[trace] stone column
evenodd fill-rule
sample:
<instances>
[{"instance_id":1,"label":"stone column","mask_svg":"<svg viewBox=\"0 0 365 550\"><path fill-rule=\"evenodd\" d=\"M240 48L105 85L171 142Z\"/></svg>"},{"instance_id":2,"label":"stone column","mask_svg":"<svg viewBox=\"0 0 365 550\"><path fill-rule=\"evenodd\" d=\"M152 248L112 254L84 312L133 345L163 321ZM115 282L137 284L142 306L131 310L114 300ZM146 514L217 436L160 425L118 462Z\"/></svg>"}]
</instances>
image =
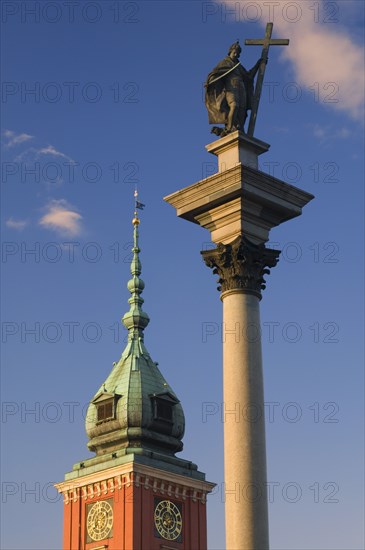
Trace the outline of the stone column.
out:
<instances>
[{"instance_id":1,"label":"stone column","mask_svg":"<svg viewBox=\"0 0 365 550\"><path fill-rule=\"evenodd\" d=\"M271 229L300 215L304 206L315 197L306 192L259 170L258 157L269 149L269 145L239 132L234 132L206 146L208 151L218 157L218 172L194 184L179 190L164 199L176 209L178 216L207 229L218 248L202 252L205 261L219 277L219 289L222 293L223 309L224 404L225 408L224 441L226 509L226 550L265 550L269 549L267 499L264 406L261 344L259 333L260 322L259 305L262 290L265 286L263 276L277 263L279 252L266 248L265 243L269 240Z\"/></svg>"},{"instance_id":2,"label":"stone column","mask_svg":"<svg viewBox=\"0 0 365 550\"><path fill-rule=\"evenodd\" d=\"M223 303L223 402L225 477L224 493L226 504L226 548L230 550L267 550L269 545L266 476L265 425L259 302L264 284L263 274L270 272L266 268L276 266L279 251L267 249L262 245L254 245L244 237L238 237L232 244L220 245L214 250L202 252L206 264L219 276L219 288L222 292L221 298Z\"/></svg>"}]
</instances>

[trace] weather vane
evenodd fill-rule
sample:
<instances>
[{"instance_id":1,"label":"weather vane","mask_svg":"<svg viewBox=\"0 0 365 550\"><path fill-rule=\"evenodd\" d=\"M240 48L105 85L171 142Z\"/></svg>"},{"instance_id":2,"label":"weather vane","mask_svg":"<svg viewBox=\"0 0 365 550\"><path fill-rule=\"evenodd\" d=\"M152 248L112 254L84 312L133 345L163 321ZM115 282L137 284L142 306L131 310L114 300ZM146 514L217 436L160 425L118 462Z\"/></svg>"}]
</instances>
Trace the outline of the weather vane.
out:
<instances>
[{"instance_id":1,"label":"weather vane","mask_svg":"<svg viewBox=\"0 0 365 550\"><path fill-rule=\"evenodd\" d=\"M205 102L207 107L210 124L224 124L224 128L213 125L211 132L221 137L238 130L243 132L249 109L251 112L247 133L248 136L253 137L261 95L265 71L268 60L268 54L270 46L289 45L289 39L272 39L273 23L267 23L265 37L261 39L245 39L245 45L263 45L261 57L252 69L247 70L241 65L239 58L242 50L238 40L229 48L228 54L207 76ZM257 74L256 86L254 86L254 80Z\"/></svg>"},{"instance_id":2,"label":"weather vane","mask_svg":"<svg viewBox=\"0 0 365 550\"><path fill-rule=\"evenodd\" d=\"M143 210L145 206L146 205L142 203L138 200L138 196L139 197L137 188L136 186L134 193L135 202L134 215L133 224L137 224L139 223L138 210Z\"/></svg>"}]
</instances>

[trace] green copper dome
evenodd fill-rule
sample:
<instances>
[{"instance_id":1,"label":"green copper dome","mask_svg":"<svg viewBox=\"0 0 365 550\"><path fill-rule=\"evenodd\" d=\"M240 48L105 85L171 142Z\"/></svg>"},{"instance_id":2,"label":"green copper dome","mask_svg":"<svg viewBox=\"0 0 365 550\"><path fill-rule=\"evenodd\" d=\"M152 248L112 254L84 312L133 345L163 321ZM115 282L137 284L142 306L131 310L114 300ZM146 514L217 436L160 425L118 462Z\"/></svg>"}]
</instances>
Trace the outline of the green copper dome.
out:
<instances>
[{"instance_id":1,"label":"green copper dome","mask_svg":"<svg viewBox=\"0 0 365 550\"><path fill-rule=\"evenodd\" d=\"M145 285L140 276L141 272L140 251L138 243L139 234L138 229L140 221L136 212L133 220L134 232L133 258L131 264L132 277L128 283L130 309L121 319L128 331L128 342L118 362L114 364L112 371L96 393L89 405L86 418L86 431L89 438L88 448L98 455L118 451L143 454L154 452L171 456L183 448L182 438L184 434L185 422L183 410L177 397L150 356L144 344L144 330L149 322L149 316L142 310L143 299L141 295Z\"/></svg>"}]
</instances>

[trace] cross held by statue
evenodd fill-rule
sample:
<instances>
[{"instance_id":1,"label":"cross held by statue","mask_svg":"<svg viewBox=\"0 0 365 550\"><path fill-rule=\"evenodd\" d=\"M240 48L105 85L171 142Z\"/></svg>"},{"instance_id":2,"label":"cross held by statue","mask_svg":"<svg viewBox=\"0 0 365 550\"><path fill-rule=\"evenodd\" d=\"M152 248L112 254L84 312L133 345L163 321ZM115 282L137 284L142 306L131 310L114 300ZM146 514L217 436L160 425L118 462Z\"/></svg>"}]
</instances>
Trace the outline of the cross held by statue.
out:
<instances>
[{"instance_id":1,"label":"cross held by statue","mask_svg":"<svg viewBox=\"0 0 365 550\"><path fill-rule=\"evenodd\" d=\"M289 45L289 39L272 39L273 23L269 22L266 26L265 38L261 39L245 39L245 45L263 45L262 54L262 62L261 62L257 78L251 114L247 134L252 137L254 132L259 104L261 96L262 89L268 54L270 46L284 46Z\"/></svg>"}]
</instances>

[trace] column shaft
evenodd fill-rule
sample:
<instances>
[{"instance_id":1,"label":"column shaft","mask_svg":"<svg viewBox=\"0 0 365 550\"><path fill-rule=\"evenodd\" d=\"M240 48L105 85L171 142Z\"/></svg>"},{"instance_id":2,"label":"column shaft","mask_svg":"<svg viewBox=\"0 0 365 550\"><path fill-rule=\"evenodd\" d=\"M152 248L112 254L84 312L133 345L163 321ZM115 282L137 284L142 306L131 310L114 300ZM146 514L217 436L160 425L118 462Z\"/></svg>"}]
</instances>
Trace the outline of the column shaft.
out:
<instances>
[{"instance_id":1,"label":"column shaft","mask_svg":"<svg viewBox=\"0 0 365 550\"><path fill-rule=\"evenodd\" d=\"M264 402L260 324L259 297L240 290L233 290L223 293L223 357L224 401L223 409L224 433L226 520L226 550L265 550L269 549L266 468Z\"/></svg>"}]
</instances>

